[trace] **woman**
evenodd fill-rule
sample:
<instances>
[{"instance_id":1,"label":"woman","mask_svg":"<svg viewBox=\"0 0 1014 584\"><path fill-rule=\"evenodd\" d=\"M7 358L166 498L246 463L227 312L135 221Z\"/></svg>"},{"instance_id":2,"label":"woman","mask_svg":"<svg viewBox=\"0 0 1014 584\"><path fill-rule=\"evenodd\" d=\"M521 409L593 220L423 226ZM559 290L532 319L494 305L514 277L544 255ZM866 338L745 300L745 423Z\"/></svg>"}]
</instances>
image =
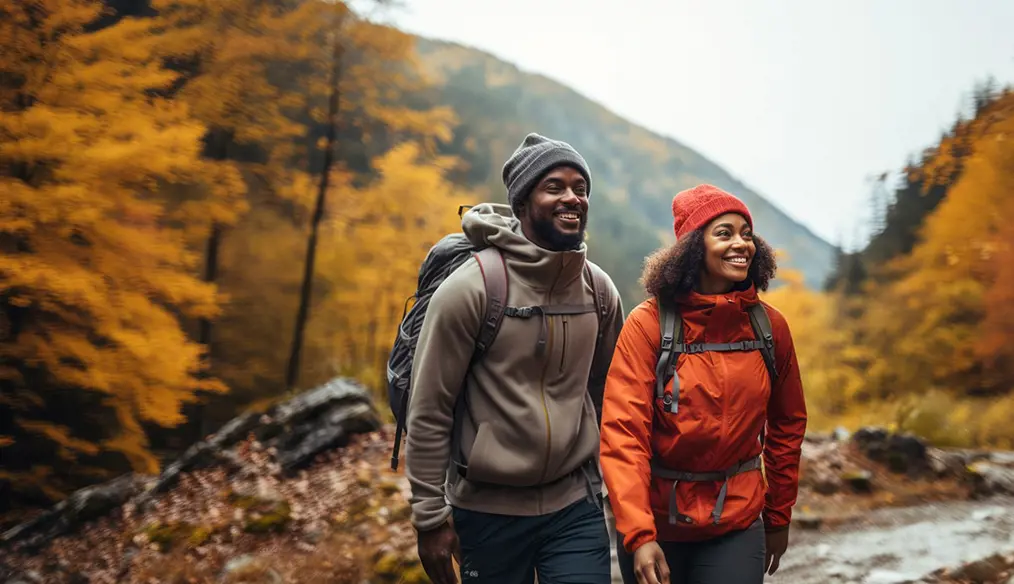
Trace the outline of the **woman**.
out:
<instances>
[{"instance_id":1,"label":"woman","mask_svg":"<svg viewBox=\"0 0 1014 584\"><path fill-rule=\"evenodd\" d=\"M777 268L771 248L753 234L751 213L740 199L709 184L678 193L672 203L676 244L655 254L647 260L642 280L650 297L631 311L618 340L606 384L602 411L601 464L616 525L620 567L626 584L761 584L766 572L773 575L787 546L790 514L797 495L800 449L806 424L805 403L791 335L783 315L758 299L758 292L766 289ZM672 352L663 352L660 306L671 307L665 329L671 330Z\"/></svg>"}]
</instances>

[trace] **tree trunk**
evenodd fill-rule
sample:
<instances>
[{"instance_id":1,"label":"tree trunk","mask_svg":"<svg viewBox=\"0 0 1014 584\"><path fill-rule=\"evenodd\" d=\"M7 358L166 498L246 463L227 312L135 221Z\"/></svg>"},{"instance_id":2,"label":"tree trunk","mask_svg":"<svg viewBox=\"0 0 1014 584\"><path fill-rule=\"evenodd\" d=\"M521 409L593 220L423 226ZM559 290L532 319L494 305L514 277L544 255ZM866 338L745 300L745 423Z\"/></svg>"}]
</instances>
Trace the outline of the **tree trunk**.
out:
<instances>
[{"instance_id":1,"label":"tree trunk","mask_svg":"<svg viewBox=\"0 0 1014 584\"><path fill-rule=\"evenodd\" d=\"M339 91L338 86L342 48L341 41L337 37L334 42L329 87L329 99L327 124L326 143L318 192L314 212L311 219L311 229L307 245L300 298L286 374L286 390L291 391L295 389L298 377L304 332L312 298L312 288L316 249L320 222L323 218L331 168L333 163L339 103Z\"/></svg>"}]
</instances>

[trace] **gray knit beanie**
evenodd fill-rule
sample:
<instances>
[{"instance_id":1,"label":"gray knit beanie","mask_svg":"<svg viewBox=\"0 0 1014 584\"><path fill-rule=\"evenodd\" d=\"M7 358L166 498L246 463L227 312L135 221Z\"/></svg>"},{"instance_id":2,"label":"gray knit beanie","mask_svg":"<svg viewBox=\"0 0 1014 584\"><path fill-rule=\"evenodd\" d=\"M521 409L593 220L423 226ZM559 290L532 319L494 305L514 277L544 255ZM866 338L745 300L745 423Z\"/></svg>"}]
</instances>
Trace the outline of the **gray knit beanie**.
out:
<instances>
[{"instance_id":1,"label":"gray knit beanie","mask_svg":"<svg viewBox=\"0 0 1014 584\"><path fill-rule=\"evenodd\" d=\"M553 168L562 165L573 166L581 172L587 182L587 194L591 195L591 180L590 171L583 157L568 143L547 138L536 133L530 133L503 166L502 177L504 184L507 188L508 200L513 211L517 213L519 204L525 200L536 183L547 172Z\"/></svg>"}]
</instances>

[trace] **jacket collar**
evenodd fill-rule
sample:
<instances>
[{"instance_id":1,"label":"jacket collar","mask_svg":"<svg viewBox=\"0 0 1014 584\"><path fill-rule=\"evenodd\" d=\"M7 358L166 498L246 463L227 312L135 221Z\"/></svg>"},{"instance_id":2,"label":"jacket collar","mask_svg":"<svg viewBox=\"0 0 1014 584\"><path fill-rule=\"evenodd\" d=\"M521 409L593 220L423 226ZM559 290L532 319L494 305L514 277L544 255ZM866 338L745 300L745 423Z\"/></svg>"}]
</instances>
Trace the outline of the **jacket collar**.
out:
<instances>
[{"instance_id":1,"label":"jacket collar","mask_svg":"<svg viewBox=\"0 0 1014 584\"><path fill-rule=\"evenodd\" d=\"M761 303L755 287L750 280L737 284L730 292L719 294L703 294L695 290L677 299L678 305L684 310L706 310L714 307L719 304L733 304L740 310L745 312L750 306Z\"/></svg>"},{"instance_id":2,"label":"jacket collar","mask_svg":"<svg viewBox=\"0 0 1014 584\"><path fill-rule=\"evenodd\" d=\"M587 246L583 242L576 250L556 251L544 249L531 242L523 233L520 222L506 205L486 203L474 206L463 216L462 227L465 234L472 242L481 247L492 245L500 248L513 277L517 277L529 287L536 290L560 289L580 278L585 265Z\"/></svg>"}]
</instances>

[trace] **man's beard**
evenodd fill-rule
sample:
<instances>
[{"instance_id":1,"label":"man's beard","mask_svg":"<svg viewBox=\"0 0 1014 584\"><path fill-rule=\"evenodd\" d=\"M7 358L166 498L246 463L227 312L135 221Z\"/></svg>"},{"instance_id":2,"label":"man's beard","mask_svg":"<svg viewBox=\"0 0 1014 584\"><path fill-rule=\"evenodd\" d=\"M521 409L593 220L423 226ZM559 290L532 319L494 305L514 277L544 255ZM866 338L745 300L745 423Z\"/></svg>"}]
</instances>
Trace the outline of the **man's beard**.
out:
<instances>
[{"instance_id":1,"label":"man's beard","mask_svg":"<svg viewBox=\"0 0 1014 584\"><path fill-rule=\"evenodd\" d=\"M577 249L583 243L584 239L587 220L587 215L582 213L580 221L580 228L577 233L567 234L561 232L554 226L554 219L552 215L547 218L532 218L532 228L536 235L553 251L565 251Z\"/></svg>"}]
</instances>

